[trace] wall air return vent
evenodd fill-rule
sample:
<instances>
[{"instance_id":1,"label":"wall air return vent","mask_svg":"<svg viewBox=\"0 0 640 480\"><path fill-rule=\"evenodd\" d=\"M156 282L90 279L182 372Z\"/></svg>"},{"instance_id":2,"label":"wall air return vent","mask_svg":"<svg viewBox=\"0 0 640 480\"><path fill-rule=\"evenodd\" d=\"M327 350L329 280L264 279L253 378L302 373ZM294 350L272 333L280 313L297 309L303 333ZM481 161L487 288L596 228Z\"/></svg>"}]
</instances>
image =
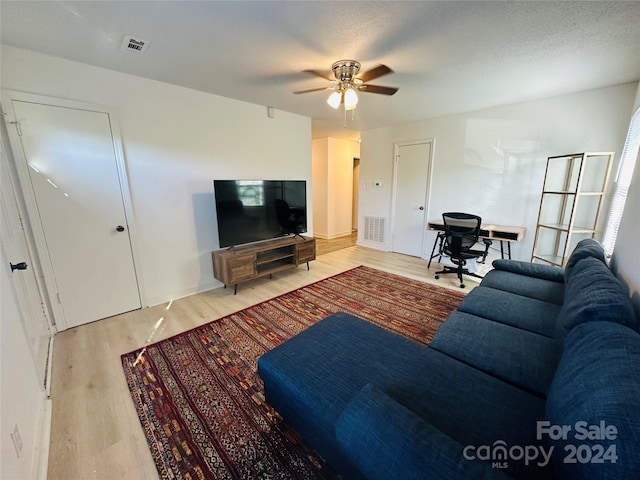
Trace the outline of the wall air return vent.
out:
<instances>
[{"instance_id":1,"label":"wall air return vent","mask_svg":"<svg viewBox=\"0 0 640 480\"><path fill-rule=\"evenodd\" d=\"M364 216L364 239L370 241L381 243L385 243L385 233L386 217Z\"/></svg>"},{"instance_id":2,"label":"wall air return vent","mask_svg":"<svg viewBox=\"0 0 640 480\"><path fill-rule=\"evenodd\" d=\"M121 50L133 53L142 54L146 51L150 42L130 35L126 35L123 40Z\"/></svg>"}]
</instances>

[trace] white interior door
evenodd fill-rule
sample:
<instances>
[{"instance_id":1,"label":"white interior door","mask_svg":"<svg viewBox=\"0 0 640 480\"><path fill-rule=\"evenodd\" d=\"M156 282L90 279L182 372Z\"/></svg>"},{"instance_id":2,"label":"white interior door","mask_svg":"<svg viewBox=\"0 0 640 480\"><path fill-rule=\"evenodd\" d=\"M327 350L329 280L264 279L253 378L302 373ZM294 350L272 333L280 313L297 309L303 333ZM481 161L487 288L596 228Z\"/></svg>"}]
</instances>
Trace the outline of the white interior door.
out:
<instances>
[{"instance_id":1,"label":"white interior door","mask_svg":"<svg viewBox=\"0 0 640 480\"><path fill-rule=\"evenodd\" d=\"M12 98L11 102L17 129L10 133L14 150L21 149L20 160L24 162L21 178L24 187L32 189L35 211L29 214L40 221L45 251L41 252L42 243L38 247L40 257L46 256L50 263L52 275L47 285L52 301L59 302L64 320L63 328L69 328L142 307L141 303L132 252L120 181L123 172L119 170L109 113Z\"/></svg>"},{"instance_id":2,"label":"white interior door","mask_svg":"<svg viewBox=\"0 0 640 480\"><path fill-rule=\"evenodd\" d=\"M396 145L396 150L394 184L394 200L392 234L392 251L418 257L422 257L426 220L425 222L429 169L431 154L431 142L423 143L401 144Z\"/></svg>"},{"instance_id":3,"label":"white interior door","mask_svg":"<svg viewBox=\"0 0 640 480\"><path fill-rule=\"evenodd\" d=\"M1 239L2 255L8 261L1 266L9 270L11 283L2 286L2 295L12 295L21 317L15 321L21 321L28 341L42 387L46 389L49 350L52 333L41 293L38 285L33 263L29 250L23 224L21 220L13 186L9 173L8 159L3 150L2 155L1 187L2 191L1 206L2 210Z\"/></svg>"}]
</instances>

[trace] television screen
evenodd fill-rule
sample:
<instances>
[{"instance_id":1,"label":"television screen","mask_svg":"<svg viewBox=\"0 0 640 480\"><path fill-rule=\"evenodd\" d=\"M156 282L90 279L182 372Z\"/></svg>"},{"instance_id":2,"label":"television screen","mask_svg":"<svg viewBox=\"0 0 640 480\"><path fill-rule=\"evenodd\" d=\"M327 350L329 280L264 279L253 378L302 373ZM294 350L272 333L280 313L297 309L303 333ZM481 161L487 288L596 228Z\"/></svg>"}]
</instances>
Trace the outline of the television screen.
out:
<instances>
[{"instance_id":1,"label":"television screen","mask_svg":"<svg viewBox=\"0 0 640 480\"><path fill-rule=\"evenodd\" d=\"M307 232L306 189L306 181L302 180L214 180L214 190L220 247L227 247L284 236Z\"/></svg>"}]
</instances>

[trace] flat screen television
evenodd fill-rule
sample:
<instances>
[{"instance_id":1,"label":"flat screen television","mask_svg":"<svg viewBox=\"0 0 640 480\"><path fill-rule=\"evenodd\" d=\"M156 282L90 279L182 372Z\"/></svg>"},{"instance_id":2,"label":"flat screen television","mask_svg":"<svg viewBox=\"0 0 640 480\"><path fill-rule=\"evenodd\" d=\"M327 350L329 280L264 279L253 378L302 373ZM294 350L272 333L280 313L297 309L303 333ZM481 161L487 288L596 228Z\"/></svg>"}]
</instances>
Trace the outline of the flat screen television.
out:
<instances>
[{"instance_id":1,"label":"flat screen television","mask_svg":"<svg viewBox=\"0 0 640 480\"><path fill-rule=\"evenodd\" d=\"M228 247L306 232L307 226L306 181L302 180L214 180L214 193L216 208L219 241L220 247Z\"/></svg>"}]
</instances>

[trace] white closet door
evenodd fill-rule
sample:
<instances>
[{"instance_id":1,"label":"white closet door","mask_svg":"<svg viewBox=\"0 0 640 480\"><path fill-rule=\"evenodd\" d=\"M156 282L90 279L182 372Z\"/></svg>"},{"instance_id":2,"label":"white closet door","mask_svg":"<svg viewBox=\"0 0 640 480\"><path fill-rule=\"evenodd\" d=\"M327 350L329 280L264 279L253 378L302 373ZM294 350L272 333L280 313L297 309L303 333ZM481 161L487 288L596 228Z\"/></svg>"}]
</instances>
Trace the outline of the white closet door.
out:
<instances>
[{"instance_id":1,"label":"white closet door","mask_svg":"<svg viewBox=\"0 0 640 480\"><path fill-rule=\"evenodd\" d=\"M392 251L418 257L422 257L423 247L423 240L426 229L425 215L427 210L426 201L427 197L429 165L431 152L431 143L416 143L418 144L398 145L396 151L395 178L394 217L392 235Z\"/></svg>"},{"instance_id":2,"label":"white closet door","mask_svg":"<svg viewBox=\"0 0 640 480\"><path fill-rule=\"evenodd\" d=\"M141 303L124 206L109 113L17 100L13 99L12 104L16 119L19 123L17 143L21 146L37 208L37 214L41 223L47 252L39 252L50 261L55 283L54 289L49 285L51 300L61 303L66 329L142 307Z\"/></svg>"},{"instance_id":3,"label":"white closet door","mask_svg":"<svg viewBox=\"0 0 640 480\"><path fill-rule=\"evenodd\" d=\"M2 164L1 179L2 195L1 202L2 214L0 227L2 255L6 261L1 264L9 273L7 277L8 281L2 285L2 315L5 315L5 304L14 303L27 338L36 367L37 372L43 389L47 386L47 364L49 357L49 348L52 335L36 276L35 266L30 255L23 224L21 220L5 152L2 152ZM17 321L17 317L10 320Z\"/></svg>"}]
</instances>

